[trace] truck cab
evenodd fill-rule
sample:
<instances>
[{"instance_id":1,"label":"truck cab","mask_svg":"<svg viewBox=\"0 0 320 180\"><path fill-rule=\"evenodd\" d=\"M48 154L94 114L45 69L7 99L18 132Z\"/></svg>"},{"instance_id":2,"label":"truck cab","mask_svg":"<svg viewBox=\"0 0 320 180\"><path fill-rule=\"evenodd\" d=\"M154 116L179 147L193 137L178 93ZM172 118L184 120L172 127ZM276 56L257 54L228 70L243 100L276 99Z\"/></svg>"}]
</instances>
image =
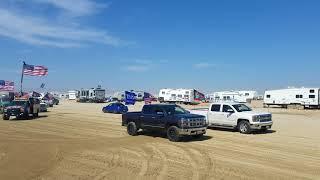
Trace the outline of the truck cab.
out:
<instances>
[{"instance_id":1,"label":"truck cab","mask_svg":"<svg viewBox=\"0 0 320 180\"><path fill-rule=\"evenodd\" d=\"M192 114L181 107L177 105L173 104L154 104L150 105L144 105L142 112L130 112L122 115L122 125L127 126L127 130L129 135L137 135L137 131L140 129L145 130L153 129L151 130L162 130L167 132L167 136L170 141L178 141L184 136L190 136L199 137L206 133L207 123L206 125L205 117L201 115Z\"/></svg>"},{"instance_id":2,"label":"truck cab","mask_svg":"<svg viewBox=\"0 0 320 180\"><path fill-rule=\"evenodd\" d=\"M202 115L205 115L209 127L220 127L225 128L238 129L240 133L246 134L250 133L254 130L260 130L265 131L273 126L272 116L270 113L266 113L254 112L251 108L246 105L242 103L231 103L228 102L224 103L214 103L210 104L209 108L205 109L199 109L191 110L191 113Z\"/></svg>"}]
</instances>

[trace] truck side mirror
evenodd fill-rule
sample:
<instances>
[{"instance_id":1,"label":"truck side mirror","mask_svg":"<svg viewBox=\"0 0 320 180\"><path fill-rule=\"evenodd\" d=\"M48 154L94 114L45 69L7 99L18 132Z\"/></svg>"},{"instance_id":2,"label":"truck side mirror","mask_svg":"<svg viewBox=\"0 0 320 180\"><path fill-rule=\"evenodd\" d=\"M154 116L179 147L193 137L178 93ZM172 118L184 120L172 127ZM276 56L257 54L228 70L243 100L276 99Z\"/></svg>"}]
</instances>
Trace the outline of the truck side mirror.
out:
<instances>
[{"instance_id":1,"label":"truck side mirror","mask_svg":"<svg viewBox=\"0 0 320 180\"><path fill-rule=\"evenodd\" d=\"M230 109L228 109L227 112L230 113L234 113L234 110Z\"/></svg>"}]
</instances>

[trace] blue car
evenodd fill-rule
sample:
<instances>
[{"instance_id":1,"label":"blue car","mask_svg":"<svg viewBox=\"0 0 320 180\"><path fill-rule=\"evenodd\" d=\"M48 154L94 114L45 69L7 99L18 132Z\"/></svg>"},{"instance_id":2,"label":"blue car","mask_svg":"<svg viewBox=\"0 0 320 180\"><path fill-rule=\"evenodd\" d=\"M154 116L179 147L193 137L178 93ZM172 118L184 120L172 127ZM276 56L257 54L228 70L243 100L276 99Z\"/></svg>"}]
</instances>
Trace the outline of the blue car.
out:
<instances>
[{"instance_id":1,"label":"blue car","mask_svg":"<svg viewBox=\"0 0 320 180\"><path fill-rule=\"evenodd\" d=\"M112 103L108 105L104 107L103 107L102 111L105 113L114 113L118 114L120 113L122 114L128 112L128 107L121 103Z\"/></svg>"}]
</instances>

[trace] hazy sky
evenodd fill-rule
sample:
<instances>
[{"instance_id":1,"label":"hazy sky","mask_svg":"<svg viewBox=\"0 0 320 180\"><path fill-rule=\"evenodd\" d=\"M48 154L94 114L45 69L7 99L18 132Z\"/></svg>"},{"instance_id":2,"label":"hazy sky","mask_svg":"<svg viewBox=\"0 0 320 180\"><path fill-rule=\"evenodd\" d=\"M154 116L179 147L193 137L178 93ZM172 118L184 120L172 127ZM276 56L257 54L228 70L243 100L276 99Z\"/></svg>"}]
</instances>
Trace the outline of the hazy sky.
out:
<instances>
[{"instance_id":1,"label":"hazy sky","mask_svg":"<svg viewBox=\"0 0 320 180\"><path fill-rule=\"evenodd\" d=\"M260 91L291 86L314 86L319 87L320 67L320 1L314 0L303 1L299 0L267 0L263 1L251 0L204 0L200 1L192 0L185 1L171 0L152 1L148 0L115 0L111 1L93 0L0 0L0 79L15 81L18 91L22 63L23 59L30 64L47 66L49 70L49 76L43 78L35 77L25 77L25 88L39 88L42 83L46 83L47 88L61 90L72 89L84 87L94 87L100 84L105 88L112 90L130 89L156 91L161 88L169 87L176 88L194 88L209 92L217 90L244 89L255 89Z\"/></svg>"}]
</instances>

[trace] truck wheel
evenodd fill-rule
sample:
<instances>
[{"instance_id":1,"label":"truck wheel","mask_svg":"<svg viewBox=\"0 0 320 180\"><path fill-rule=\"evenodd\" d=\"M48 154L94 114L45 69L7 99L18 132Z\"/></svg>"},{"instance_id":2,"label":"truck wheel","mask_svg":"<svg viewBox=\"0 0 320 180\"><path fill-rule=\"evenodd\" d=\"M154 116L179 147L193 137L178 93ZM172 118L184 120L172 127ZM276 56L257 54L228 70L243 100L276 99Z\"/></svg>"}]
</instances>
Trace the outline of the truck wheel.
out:
<instances>
[{"instance_id":1,"label":"truck wheel","mask_svg":"<svg viewBox=\"0 0 320 180\"><path fill-rule=\"evenodd\" d=\"M3 115L3 120L9 120L10 118L11 117L4 114Z\"/></svg>"},{"instance_id":2,"label":"truck wheel","mask_svg":"<svg viewBox=\"0 0 320 180\"><path fill-rule=\"evenodd\" d=\"M251 128L249 122L245 121L240 121L238 125L238 129L240 133L245 134L250 134L251 132Z\"/></svg>"},{"instance_id":3,"label":"truck wheel","mask_svg":"<svg viewBox=\"0 0 320 180\"><path fill-rule=\"evenodd\" d=\"M176 142L180 141L181 137L179 135L178 128L176 126L172 126L168 128L167 131L167 136L169 140L173 142Z\"/></svg>"},{"instance_id":4,"label":"truck wheel","mask_svg":"<svg viewBox=\"0 0 320 180\"><path fill-rule=\"evenodd\" d=\"M128 134L132 136L136 136L137 134L138 129L137 128L136 124L134 122L130 122L127 126L127 130Z\"/></svg>"},{"instance_id":5,"label":"truck wheel","mask_svg":"<svg viewBox=\"0 0 320 180\"><path fill-rule=\"evenodd\" d=\"M34 113L33 116L35 118L37 118L39 115L39 111L36 112L38 113Z\"/></svg>"}]
</instances>

